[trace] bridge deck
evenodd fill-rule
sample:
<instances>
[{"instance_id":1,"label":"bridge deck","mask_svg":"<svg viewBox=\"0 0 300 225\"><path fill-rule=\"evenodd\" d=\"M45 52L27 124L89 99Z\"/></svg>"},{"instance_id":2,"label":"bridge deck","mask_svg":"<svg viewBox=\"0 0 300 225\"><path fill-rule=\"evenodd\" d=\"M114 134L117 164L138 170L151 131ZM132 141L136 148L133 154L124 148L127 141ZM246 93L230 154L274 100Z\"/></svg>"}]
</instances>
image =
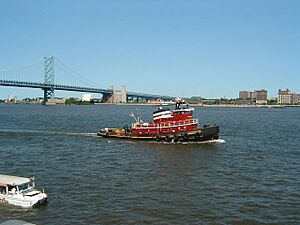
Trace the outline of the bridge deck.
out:
<instances>
[{"instance_id":1,"label":"bridge deck","mask_svg":"<svg viewBox=\"0 0 300 225\"><path fill-rule=\"evenodd\" d=\"M113 94L113 90L109 89L102 89L85 87L73 86L65 85L51 84L32 82L19 81L9 80L0 80L0 86L9 86L20 87L35 88L53 90L71 91L80 92L94 93L109 94ZM174 99L174 97L168 96L157 95L140 93L130 92L126 92L127 97L132 97L150 99L162 99L169 100Z\"/></svg>"}]
</instances>

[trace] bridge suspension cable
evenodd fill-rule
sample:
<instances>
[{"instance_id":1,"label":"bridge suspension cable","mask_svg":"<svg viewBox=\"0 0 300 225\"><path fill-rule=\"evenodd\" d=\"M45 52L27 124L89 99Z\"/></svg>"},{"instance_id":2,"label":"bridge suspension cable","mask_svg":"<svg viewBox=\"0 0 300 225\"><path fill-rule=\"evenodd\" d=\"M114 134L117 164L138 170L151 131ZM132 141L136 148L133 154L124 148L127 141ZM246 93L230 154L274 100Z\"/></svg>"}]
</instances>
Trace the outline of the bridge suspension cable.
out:
<instances>
[{"instance_id":1,"label":"bridge suspension cable","mask_svg":"<svg viewBox=\"0 0 300 225\"><path fill-rule=\"evenodd\" d=\"M62 84L66 85L67 84L75 86L82 86L95 87L99 88L101 86L100 85L86 78L80 74L69 67L60 60L55 57L54 56L55 60L55 64L54 62L55 68L55 75L56 84ZM70 79L71 77L71 80L66 80L66 79ZM61 76L64 75L66 76Z\"/></svg>"},{"instance_id":2,"label":"bridge suspension cable","mask_svg":"<svg viewBox=\"0 0 300 225\"><path fill-rule=\"evenodd\" d=\"M0 71L0 80L10 80L15 81L34 82L42 82L43 80L43 76L41 76L41 71L43 71L43 60L41 59L29 63L17 66L15 66L11 68L4 69Z\"/></svg>"},{"instance_id":3,"label":"bridge suspension cable","mask_svg":"<svg viewBox=\"0 0 300 225\"><path fill-rule=\"evenodd\" d=\"M20 81L27 82L34 82L41 83L45 82L44 77L44 63L46 59L47 58L41 59L26 64L15 66L11 68L4 69L0 71L0 80ZM86 78L77 72L72 69L57 58L53 57L55 59L53 64L54 74L54 84L65 85L75 86L100 87L100 85Z\"/></svg>"}]
</instances>

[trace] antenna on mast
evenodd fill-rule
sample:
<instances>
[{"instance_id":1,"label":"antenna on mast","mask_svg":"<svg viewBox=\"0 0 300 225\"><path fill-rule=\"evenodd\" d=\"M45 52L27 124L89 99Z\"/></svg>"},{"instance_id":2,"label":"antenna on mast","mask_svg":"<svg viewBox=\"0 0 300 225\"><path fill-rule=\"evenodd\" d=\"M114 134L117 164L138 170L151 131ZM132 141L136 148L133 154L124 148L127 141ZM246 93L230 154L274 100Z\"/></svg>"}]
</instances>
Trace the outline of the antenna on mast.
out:
<instances>
[{"instance_id":1,"label":"antenna on mast","mask_svg":"<svg viewBox=\"0 0 300 225\"><path fill-rule=\"evenodd\" d=\"M128 115L134 118L137 123L139 120L139 118L138 120L132 112Z\"/></svg>"}]
</instances>

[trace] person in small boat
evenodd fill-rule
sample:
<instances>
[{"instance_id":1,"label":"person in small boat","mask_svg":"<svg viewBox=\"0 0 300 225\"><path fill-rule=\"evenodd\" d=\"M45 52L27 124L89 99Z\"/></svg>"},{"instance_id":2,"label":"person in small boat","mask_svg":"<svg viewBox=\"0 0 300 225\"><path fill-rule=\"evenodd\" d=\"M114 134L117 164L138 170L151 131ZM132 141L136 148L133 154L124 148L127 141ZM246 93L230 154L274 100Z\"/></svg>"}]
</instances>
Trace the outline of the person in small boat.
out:
<instances>
[{"instance_id":1,"label":"person in small boat","mask_svg":"<svg viewBox=\"0 0 300 225\"><path fill-rule=\"evenodd\" d=\"M4 187L0 187L0 193L4 195L6 194L6 189Z\"/></svg>"},{"instance_id":2,"label":"person in small boat","mask_svg":"<svg viewBox=\"0 0 300 225\"><path fill-rule=\"evenodd\" d=\"M130 132L130 129L128 125L126 124L124 127L125 132Z\"/></svg>"}]
</instances>

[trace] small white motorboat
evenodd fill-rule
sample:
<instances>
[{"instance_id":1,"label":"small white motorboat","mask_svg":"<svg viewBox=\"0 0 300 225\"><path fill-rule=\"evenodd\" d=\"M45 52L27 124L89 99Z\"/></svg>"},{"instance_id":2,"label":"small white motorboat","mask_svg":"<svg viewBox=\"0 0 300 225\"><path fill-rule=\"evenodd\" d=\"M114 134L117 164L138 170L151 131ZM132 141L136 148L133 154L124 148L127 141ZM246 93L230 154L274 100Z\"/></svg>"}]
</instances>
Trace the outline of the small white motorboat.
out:
<instances>
[{"instance_id":1,"label":"small white motorboat","mask_svg":"<svg viewBox=\"0 0 300 225\"><path fill-rule=\"evenodd\" d=\"M34 177L29 178L7 175L0 174L0 204L10 204L19 206L24 207L32 207L36 205L43 204L47 203L47 196L44 192L44 190L40 191L35 188L35 182Z\"/></svg>"}]
</instances>

